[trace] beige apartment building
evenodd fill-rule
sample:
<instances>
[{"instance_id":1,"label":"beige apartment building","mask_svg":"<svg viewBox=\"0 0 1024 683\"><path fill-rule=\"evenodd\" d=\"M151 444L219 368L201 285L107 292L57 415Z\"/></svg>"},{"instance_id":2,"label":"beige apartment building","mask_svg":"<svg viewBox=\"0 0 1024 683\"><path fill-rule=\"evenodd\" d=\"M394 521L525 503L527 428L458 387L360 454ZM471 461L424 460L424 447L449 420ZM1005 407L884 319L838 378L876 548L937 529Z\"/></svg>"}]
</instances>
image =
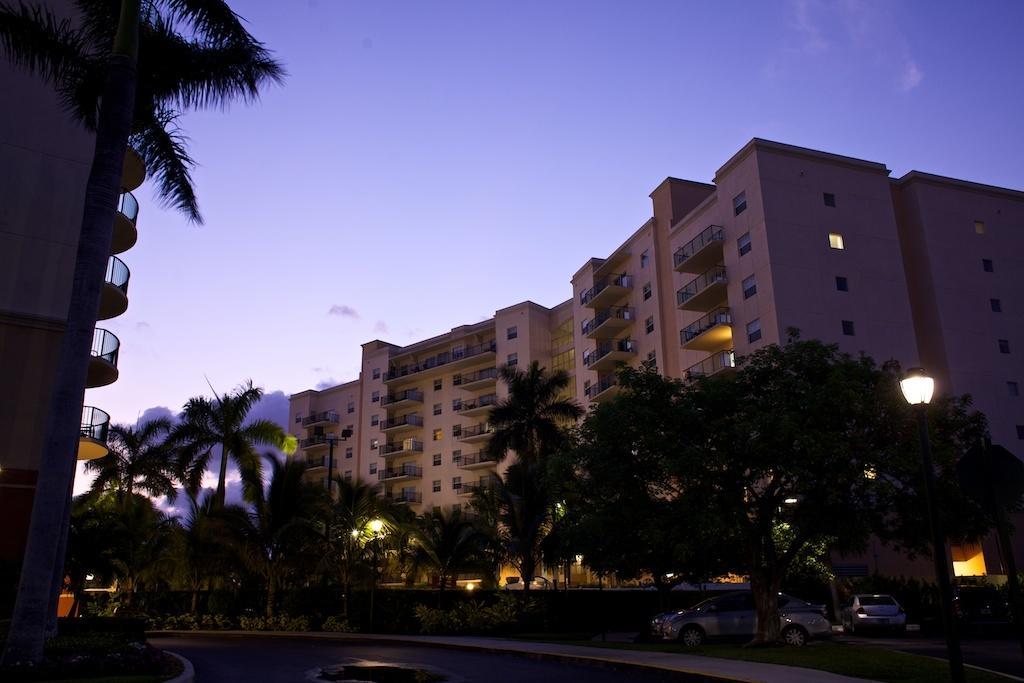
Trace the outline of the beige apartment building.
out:
<instances>
[{"instance_id":1,"label":"beige apartment building","mask_svg":"<svg viewBox=\"0 0 1024 683\"><path fill-rule=\"evenodd\" d=\"M1024 289L1024 193L914 171L894 180L886 165L754 138L720 167L711 184L668 178L651 192L653 214L609 256L589 259L571 278L572 298L550 309L527 301L498 311L491 319L404 347L375 340L363 345L361 378L323 391L305 391L292 396L292 431L300 440L299 456L310 464L309 478L325 480L332 437L337 437L333 460L335 474L380 485L382 493L419 511L465 507L471 493L501 471L501 466L487 460L482 448L489 437L488 407L506 391L494 378L500 365L538 363L573 373L575 398L586 406L617 394L615 367L652 360L663 374L684 379L730 371L739 357L767 344L785 342L789 328L883 362L894 358L905 367L924 365L935 374L940 392L972 394L976 407L988 416L993 439L1024 458L1024 405L1019 393L1024 374L1024 309L1018 300ZM846 573L909 573L907 561L873 547L864 557L840 559ZM1001 573L996 553L977 547L953 548L955 568L960 575Z\"/></svg>"}]
</instances>

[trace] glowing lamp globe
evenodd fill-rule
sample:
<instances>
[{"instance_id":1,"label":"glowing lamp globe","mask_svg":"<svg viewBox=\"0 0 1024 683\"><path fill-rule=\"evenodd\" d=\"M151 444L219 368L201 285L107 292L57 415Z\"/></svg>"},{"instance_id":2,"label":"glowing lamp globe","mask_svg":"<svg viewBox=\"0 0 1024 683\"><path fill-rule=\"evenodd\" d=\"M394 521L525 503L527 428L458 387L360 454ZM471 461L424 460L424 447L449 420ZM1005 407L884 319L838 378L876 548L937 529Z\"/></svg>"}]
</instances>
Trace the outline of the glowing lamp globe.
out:
<instances>
[{"instance_id":1,"label":"glowing lamp globe","mask_svg":"<svg viewBox=\"0 0 1024 683\"><path fill-rule=\"evenodd\" d=\"M903 378L900 382L901 389L904 396L908 403L912 405L924 405L930 403L934 390L934 379L925 372L924 368L911 368L905 374Z\"/></svg>"}]
</instances>

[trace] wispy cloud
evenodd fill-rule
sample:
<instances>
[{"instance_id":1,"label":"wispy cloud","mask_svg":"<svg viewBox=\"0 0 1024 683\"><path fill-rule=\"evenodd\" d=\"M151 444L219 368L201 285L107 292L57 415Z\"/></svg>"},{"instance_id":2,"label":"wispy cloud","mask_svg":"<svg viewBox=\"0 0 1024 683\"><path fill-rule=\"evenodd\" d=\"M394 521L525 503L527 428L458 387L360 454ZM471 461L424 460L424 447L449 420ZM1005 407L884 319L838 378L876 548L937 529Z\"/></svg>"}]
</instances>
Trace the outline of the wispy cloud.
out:
<instances>
[{"instance_id":1,"label":"wispy cloud","mask_svg":"<svg viewBox=\"0 0 1024 683\"><path fill-rule=\"evenodd\" d=\"M337 304L333 304L328 311L328 315L344 317L355 319L359 319L359 313L353 308L347 305Z\"/></svg>"},{"instance_id":2,"label":"wispy cloud","mask_svg":"<svg viewBox=\"0 0 1024 683\"><path fill-rule=\"evenodd\" d=\"M378 320L375 324L373 328L373 332L378 333L387 334L389 330L388 326L383 320Z\"/></svg>"},{"instance_id":3,"label":"wispy cloud","mask_svg":"<svg viewBox=\"0 0 1024 683\"><path fill-rule=\"evenodd\" d=\"M904 66L900 76L900 80L899 84L902 91L907 92L917 87L923 80L924 74L918 65L912 61L908 61Z\"/></svg>"},{"instance_id":4,"label":"wispy cloud","mask_svg":"<svg viewBox=\"0 0 1024 683\"><path fill-rule=\"evenodd\" d=\"M315 385L315 389L319 391L332 387L336 386L340 383L332 377L330 377L320 381Z\"/></svg>"},{"instance_id":5,"label":"wispy cloud","mask_svg":"<svg viewBox=\"0 0 1024 683\"><path fill-rule=\"evenodd\" d=\"M151 326L148 322L140 321L135 324L135 330L145 332L151 330Z\"/></svg>"},{"instance_id":6,"label":"wispy cloud","mask_svg":"<svg viewBox=\"0 0 1024 683\"><path fill-rule=\"evenodd\" d=\"M815 16L814 16L820 5L815 0L792 0L792 15L791 24L800 39L799 50L811 54L815 54L825 51L829 46L829 42L825 37L822 29Z\"/></svg>"}]
</instances>

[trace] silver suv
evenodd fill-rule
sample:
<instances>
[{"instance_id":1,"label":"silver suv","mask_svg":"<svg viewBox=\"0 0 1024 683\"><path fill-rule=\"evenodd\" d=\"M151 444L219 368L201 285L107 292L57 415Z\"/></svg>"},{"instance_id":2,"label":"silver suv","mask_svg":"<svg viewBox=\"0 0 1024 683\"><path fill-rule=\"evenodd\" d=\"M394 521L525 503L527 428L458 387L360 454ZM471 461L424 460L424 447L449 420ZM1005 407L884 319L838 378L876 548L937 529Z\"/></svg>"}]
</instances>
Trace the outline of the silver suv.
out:
<instances>
[{"instance_id":1,"label":"silver suv","mask_svg":"<svg viewBox=\"0 0 1024 683\"><path fill-rule=\"evenodd\" d=\"M700 602L692 608L659 614L653 618L650 625L652 636L660 640L677 640L689 647L699 646L709 638L727 638L752 637L756 631L756 614L751 592L732 592ZM827 618L824 606L811 604L781 593L778 599L782 624L781 639L788 645L802 646L811 638L831 636L831 625Z\"/></svg>"}]
</instances>

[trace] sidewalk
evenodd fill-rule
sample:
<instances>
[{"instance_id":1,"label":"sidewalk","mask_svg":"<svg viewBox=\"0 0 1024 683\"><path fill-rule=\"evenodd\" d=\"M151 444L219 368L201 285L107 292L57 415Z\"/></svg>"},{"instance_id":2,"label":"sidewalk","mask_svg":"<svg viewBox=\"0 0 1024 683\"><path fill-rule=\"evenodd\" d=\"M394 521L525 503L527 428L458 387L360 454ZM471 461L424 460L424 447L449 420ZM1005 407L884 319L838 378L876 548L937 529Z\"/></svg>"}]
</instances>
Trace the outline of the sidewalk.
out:
<instances>
[{"instance_id":1,"label":"sidewalk","mask_svg":"<svg viewBox=\"0 0 1024 683\"><path fill-rule=\"evenodd\" d=\"M516 654L547 659L627 667L641 667L747 683L864 683L864 679L857 679L818 670L683 654L629 650L617 650L595 647L465 636L418 636L305 632L187 631L161 631L156 633L183 636L235 636L282 637L357 642L406 643L412 645L449 648L494 653Z\"/></svg>"}]
</instances>

